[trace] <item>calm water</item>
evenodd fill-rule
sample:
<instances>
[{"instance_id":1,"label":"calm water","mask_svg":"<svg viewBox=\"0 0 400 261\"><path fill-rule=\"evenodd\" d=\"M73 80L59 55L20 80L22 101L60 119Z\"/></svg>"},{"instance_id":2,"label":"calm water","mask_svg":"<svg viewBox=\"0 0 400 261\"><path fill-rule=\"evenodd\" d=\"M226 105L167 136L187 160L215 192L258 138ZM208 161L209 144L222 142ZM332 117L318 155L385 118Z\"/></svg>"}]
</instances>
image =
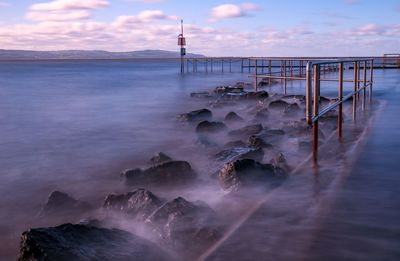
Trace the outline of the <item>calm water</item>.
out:
<instances>
[{"instance_id":1,"label":"calm water","mask_svg":"<svg viewBox=\"0 0 400 261\"><path fill-rule=\"evenodd\" d=\"M103 197L101 193L115 190L119 184L118 175L121 170L147 160L151 154L165 148L184 146L183 137L173 120L176 114L204 106L187 98L192 91L207 91L219 84L248 80L247 74L235 73L203 73L180 75L178 64L174 62L92 61L55 61L49 62L0 62L0 252L0 260L15 259L19 234L30 226L31 218L37 213L51 191L58 189L69 192L76 197L90 200L94 193ZM395 260L399 255L400 243L399 166L399 143L400 73L393 70L375 72L375 97L387 102L385 113L375 121L367 141L365 148L343 188L334 197L332 210L324 218L323 226L319 223L317 236L312 237L314 241L306 248L294 240L285 242L277 252L285 251L293 254L289 256L295 260L306 259L321 260L325 258L352 260ZM302 214L300 200L309 194L295 195L288 192L274 201L282 208L288 208ZM268 232L253 225L247 232L261 250L266 238L256 231ZM279 224L279 216L270 212L259 215L262 221L269 215L277 222L272 226L279 229L288 224ZM307 227L289 226L290 233L315 233ZM289 86L289 91L298 91L304 87L304 83ZM323 93L332 93L336 91L336 85L330 85ZM300 246L303 252L299 256L293 246ZM251 258L263 260L262 255ZM361 250L367 247L371 252Z\"/></svg>"}]
</instances>

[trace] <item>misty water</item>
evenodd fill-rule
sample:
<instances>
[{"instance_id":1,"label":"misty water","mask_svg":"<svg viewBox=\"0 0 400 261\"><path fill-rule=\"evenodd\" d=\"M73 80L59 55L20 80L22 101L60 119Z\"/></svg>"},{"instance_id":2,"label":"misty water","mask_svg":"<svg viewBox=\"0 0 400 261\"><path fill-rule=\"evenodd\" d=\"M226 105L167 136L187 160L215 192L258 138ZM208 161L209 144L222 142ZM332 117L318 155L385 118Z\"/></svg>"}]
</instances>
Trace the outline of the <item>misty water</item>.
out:
<instances>
[{"instance_id":1,"label":"misty water","mask_svg":"<svg viewBox=\"0 0 400 261\"><path fill-rule=\"evenodd\" d=\"M155 190L166 198L182 196L190 200L202 200L225 215L227 226L243 219L240 229L231 232L231 236L204 256L212 260L226 260L235 258L264 261L266 253L276 260L287 260L337 258L365 260L376 260L385 253L385 260L395 260L399 255L399 200L396 200L398 166L395 146L399 141L395 131L397 125L399 72L394 70L375 71L375 103L360 120L358 128L348 127L351 131L344 154L353 170L340 176L342 185L331 186L339 182L334 178L347 166L341 166L342 161L326 160L315 174L308 168L267 197L264 192L255 191L250 196L227 199L209 175L220 167L209 160L214 151L199 146L192 127L177 123L175 115L209 106L207 101L189 98L191 92L210 91L217 85L232 84L238 81L250 81L247 73L240 73L239 64L234 64L233 73L221 73L216 66L214 73L179 74L179 63L172 61L44 61L40 62L0 62L0 69L0 193L0 250L2 259L8 260L17 258L19 235L30 227L58 225L61 221L37 217L49 194L55 190L64 191L77 198L101 207L106 194L132 191L120 179L121 170L144 166L155 152L163 151L177 159L187 160L202 177L202 182L187 190L169 191ZM280 146L294 167L309 157L309 150L301 153L294 149L297 140L288 139ZM221 120L227 112L234 110L244 116L255 104L240 103L226 108L212 109L216 120ZM304 83L289 82L288 93L304 93ZM322 94L335 97L336 84L327 84ZM375 249L375 255L360 254L363 245ZM222 144L231 140L221 134L213 138ZM268 123L279 125L279 117L270 117ZM283 85L278 85L270 92L283 92ZM138 232L122 222L121 227L132 232ZM371 204L380 205L380 211L371 210ZM253 202L260 207L255 211L251 210ZM345 108L345 115L350 122L349 110ZM362 150L348 153L349 149ZM362 133L367 125L369 132ZM378 196L371 200L371 193ZM380 229L373 229L378 223ZM382 166L370 162L379 162Z\"/></svg>"}]
</instances>

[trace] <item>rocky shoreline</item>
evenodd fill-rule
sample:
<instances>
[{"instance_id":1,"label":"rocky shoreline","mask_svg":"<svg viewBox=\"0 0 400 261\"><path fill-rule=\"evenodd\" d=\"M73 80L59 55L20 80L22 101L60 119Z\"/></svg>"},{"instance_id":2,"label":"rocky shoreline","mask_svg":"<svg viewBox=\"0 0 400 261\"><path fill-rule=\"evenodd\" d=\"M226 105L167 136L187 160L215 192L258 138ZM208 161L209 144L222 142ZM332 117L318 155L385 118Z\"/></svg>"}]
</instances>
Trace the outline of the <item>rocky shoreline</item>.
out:
<instances>
[{"instance_id":1,"label":"rocky shoreline","mask_svg":"<svg viewBox=\"0 0 400 261\"><path fill-rule=\"evenodd\" d=\"M218 86L211 92L192 93L189 98L204 101L205 107L177 115L176 122L177 127L196 133L195 147L209 159L208 169L196 169L191 162L174 158L166 152L159 152L142 165L123 170L119 174L126 189L125 193L107 195L102 205L98 206L90 202L83 202L61 191L52 192L40 213L43 218L54 216L68 217L76 222L64 224L54 227L30 229L22 234L21 238L19 260L186 260L195 259L222 237L236 215L227 218L227 213L240 213L246 206L245 200L251 201L258 193L272 190L282 185L290 178L291 172L305 157L311 147L311 131L305 122L305 97L301 95L291 95L273 94L263 90L254 92L250 84L239 82L232 86ZM169 196L168 191L190 191L195 188L201 190L203 186L217 190L224 205L215 205L200 197L196 200L189 200L181 196ZM321 120L320 138L322 143L336 129L337 115L334 111ZM324 97L320 103L327 104L333 101Z\"/></svg>"}]
</instances>

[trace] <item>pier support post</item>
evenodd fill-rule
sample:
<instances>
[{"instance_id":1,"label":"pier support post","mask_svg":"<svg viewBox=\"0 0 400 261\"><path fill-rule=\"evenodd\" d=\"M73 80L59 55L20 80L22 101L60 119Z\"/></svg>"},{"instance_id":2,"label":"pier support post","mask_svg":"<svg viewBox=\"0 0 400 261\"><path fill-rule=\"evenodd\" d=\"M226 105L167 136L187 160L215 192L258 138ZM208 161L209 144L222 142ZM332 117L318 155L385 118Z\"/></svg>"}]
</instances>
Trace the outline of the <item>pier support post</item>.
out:
<instances>
[{"instance_id":1,"label":"pier support post","mask_svg":"<svg viewBox=\"0 0 400 261\"><path fill-rule=\"evenodd\" d=\"M308 125L311 125L312 123L312 70L313 66L311 61L308 61L307 65L306 66L306 120Z\"/></svg>"},{"instance_id":2,"label":"pier support post","mask_svg":"<svg viewBox=\"0 0 400 261\"><path fill-rule=\"evenodd\" d=\"M367 76L367 61L364 61L363 70L364 75L363 76L363 83L362 100L362 110L365 111L366 95L367 79L366 80Z\"/></svg>"},{"instance_id":3,"label":"pier support post","mask_svg":"<svg viewBox=\"0 0 400 261\"><path fill-rule=\"evenodd\" d=\"M354 84L353 93L354 91L353 98L353 105L352 112L353 122L357 121L356 120L356 115L357 97L358 79L358 62L354 62Z\"/></svg>"},{"instance_id":4,"label":"pier support post","mask_svg":"<svg viewBox=\"0 0 400 261\"><path fill-rule=\"evenodd\" d=\"M369 103L373 102L372 101L372 93L373 77L373 70L374 62L375 61L371 60L370 67L370 83L369 88L370 86L369 93Z\"/></svg>"},{"instance_id":5,"label":"pier support post","mask_svg":"<svg viewBox=\"0 0 400 261\"><path fill-rule=\"evenodd\" d=\"M320 82L320 65L316 64L315 66L314 64L314 92L313 115L315 117L317 117L319 113L319 102ZM312 149L313 151L312 156L314 163L316 163L318 158L318 121L319 123L318 117L317 119L313 124L313 138Z\"/></svg>"},{"instance_id":6,"label":"pier support post","mask_svg":"<svg viewBox=\"0 0 400 261\"><path fill-rule=\"evenodd\" d=\"M342 120L343 104L341 103L343 100L343 62L342 62L340 63L339 64L339 85L338 96L338 100L340 103L338 107L338 139L341 144L342 141L342 128L343 118Z\"/></svg>"}]
</instances>

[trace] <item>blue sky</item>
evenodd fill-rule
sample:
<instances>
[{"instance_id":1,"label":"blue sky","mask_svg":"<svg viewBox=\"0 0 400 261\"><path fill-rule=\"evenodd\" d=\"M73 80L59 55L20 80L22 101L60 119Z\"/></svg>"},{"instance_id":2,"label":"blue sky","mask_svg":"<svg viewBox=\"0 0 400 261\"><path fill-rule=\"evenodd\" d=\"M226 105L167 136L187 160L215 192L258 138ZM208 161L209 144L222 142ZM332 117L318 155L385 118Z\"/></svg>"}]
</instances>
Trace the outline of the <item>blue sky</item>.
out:
<instances>
[{"instance_id":1,"label":"blue sky","mask_svg":"<svg viewBox=\"0 0 400 261\"><path fill-rule=\"evenodd\" d=\"M195 1L169 0L55 0L51 1L41 0L36 1L20 0L16 1L0 0L0 49L60 50L71 49L101 49L113 51L124 51L144 49L154 49L177 50L176 37L179 30L179 19L184 19L189 52L211 55L257 56L306 55L380 55L384 53L400 53L400 0L332 0L328 1L264 0L245 1L229 0L224 1L210 0Z\"/></svg>"}]
</instances>

